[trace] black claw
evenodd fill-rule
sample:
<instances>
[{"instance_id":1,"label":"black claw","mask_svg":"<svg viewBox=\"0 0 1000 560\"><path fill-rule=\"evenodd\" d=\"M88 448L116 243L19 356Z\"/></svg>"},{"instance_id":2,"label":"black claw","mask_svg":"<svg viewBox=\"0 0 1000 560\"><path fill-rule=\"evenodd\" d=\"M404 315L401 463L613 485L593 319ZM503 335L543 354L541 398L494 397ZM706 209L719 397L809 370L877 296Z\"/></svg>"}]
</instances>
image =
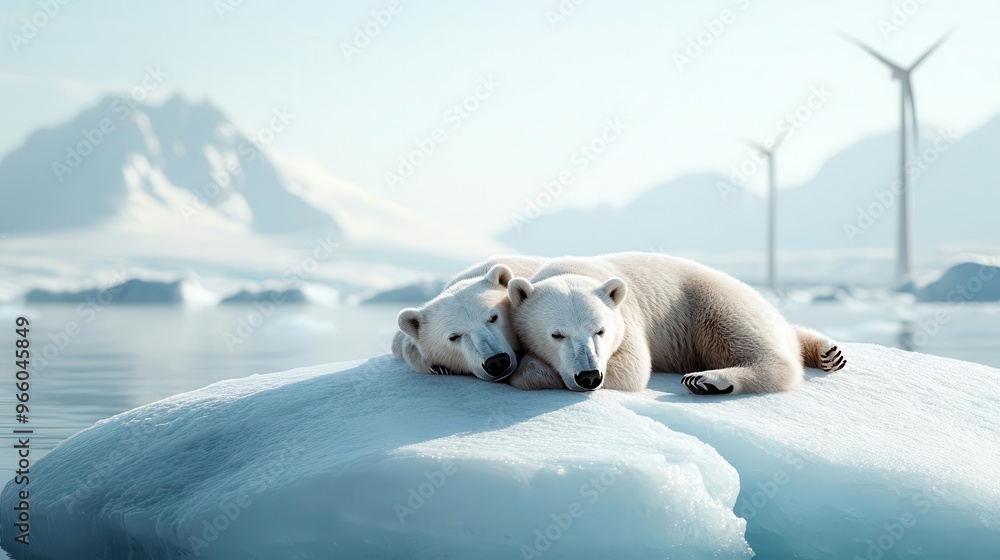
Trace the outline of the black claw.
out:
<instances>
[{"instance_id":1,"label":"black claw","mask_svg":"<svg viewBox=\"0 0 1000 560\"><path fill-rule=\"evenodd\" d=\"M822 355L822 357L826 357L832 352L838 349L836 345L834 345L826 352Z\"/></svg>"},{"instance_id":2,"label":"black claw","mask_svg":"<svg viewBox=\"0 0 1000 560\"><path fill-rule=\"evenodd\" d=\"M733 392L734 386L731 385L724 390L719 389L714 384L703 381L704 376L685 376L682 381L685 385L692 393L700 395L710 395L729 394Z\"/></svg>"},{"instance_id":3,"label":"black claw","mask_svg":"<svg viewBox=\"0 0 1000 560\"><path fill-rule=\"evenodd\" d=\"M714 384L708 383L702 383L707 388L705 394L709 395L728 394L732 393L735 387L731 385L724 390L718 389Z\"/></svg>"},{"instance_id":4,"label":"black claw","mask_svg":"<svg viewBox=\"0 0 1000 560\"><path fill-rule=\"evenodd\" d=\"M687 389L693 393L698 394L699 390L694 384L695 376L685 376L682 378L682 382Z\"/></svg>"},{"instance_id":5,"label":"black claw","mask_svg":"<svg viewBox=\"0 0 1000 560\"><path fill-rule=\"evenodd\" d=\"M697 390L693 384L694 376L684 376L682 379L682 384L692 392L697 392Z\"/></svg>"}]
</instances>

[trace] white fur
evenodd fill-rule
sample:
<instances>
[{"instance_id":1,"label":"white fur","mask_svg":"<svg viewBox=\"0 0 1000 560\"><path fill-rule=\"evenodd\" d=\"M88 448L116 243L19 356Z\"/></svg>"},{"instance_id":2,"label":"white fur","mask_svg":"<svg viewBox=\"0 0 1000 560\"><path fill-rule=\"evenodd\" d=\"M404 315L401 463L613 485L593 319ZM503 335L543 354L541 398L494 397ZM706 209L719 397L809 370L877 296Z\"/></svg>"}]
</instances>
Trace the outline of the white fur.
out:
<instances>
[{"instance_id":1,"label":"white fur","mask_svg":"<svg viewBox=\"0 0 1000 560\"><path fill-rule=\"evenodd\" d=\"M488 381L503 379L517 368L517 354L521 348L510 321L507 285L515 275L531 275L544 263L544 259L530 257L498 256L470 267L448 283L442 293L419 308L403 309L396 318L400 330L394 337L392 347L394 357L406 361L413 370L422 373L440 373L471 374ZM501 375L490 376L484 368L485 361L491 356L507 353L511 365Z\"/></svg>"},{"instance_id":2,"label":"white fur","mask_svg":"<svg viewBox=\"0 0 1000 560\"><path fill-rule=\"evenodd\" d=\"M602 375L602 385L615 390L643 391L652 371L686 373L685 384L694 392L709 392L711 383L716 390L738 393L782 391L791 387L803 377L803 361L811 365L819 348L830 349L820 334L791 327L776 309L750 287L725 274L689 260L657 254L621 253L598 257L554 259L537 271L531 280L516 278L508 284L514 327L530 354L510 379L511 385L531 389L564 386L573 390L593 389L578 384L578 373L597 368Z\"/></svg>"}]
</instances>

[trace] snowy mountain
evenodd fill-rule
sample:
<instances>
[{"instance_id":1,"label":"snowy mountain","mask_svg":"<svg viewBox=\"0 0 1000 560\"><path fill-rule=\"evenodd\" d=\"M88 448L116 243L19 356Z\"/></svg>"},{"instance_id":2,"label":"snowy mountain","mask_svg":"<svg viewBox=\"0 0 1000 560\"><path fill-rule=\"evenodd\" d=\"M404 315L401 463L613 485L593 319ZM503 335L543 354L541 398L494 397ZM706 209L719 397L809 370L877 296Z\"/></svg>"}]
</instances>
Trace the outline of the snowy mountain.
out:
<instances>
[{"instance_id":1,"label":"snowy mountain","mask_svg":"<svg viewBox=\"0 0 1000 560\"><path fill-rule=\"evenodd\" d=\"M438 272L455 270L473 260L505 250L498 242L469 234L458 236L394 203L333 177L318 163L276 154L268 145L296 115L275 109L270 128L251 134L243 132L210 102L192 103L177 95L160 105L141 104L134 107L111 95L66 123L34 133L0 163L0 231L8 236L0 253L0 264L12 269L14 279L29 275L77 278L84 288L96 271L120 268L125 262L135 274L190 274L263 280L278 277L319 248L336 246L336 255L316 275L322 279L386 286L411 279L407 272Z\"/></svg>"},{"instance_id":2,"label":"snowy mountain","mask_svg":"<svg viewBox=\"0 0 1000 560\"><path fill-rule=\"evenodd\" d=\"M720 192L720 183L725 184L723 177L712 174L700 174L682 177L664 186L647 191L621 208L604 206L589 210L569 208L529 221L519 229L514 228L501 234L498 239L524 252L530 246L536 254L555 256L569 253L594 254L626 250L655 251L689 250L722 251L757 250L763 241L763 228L756 228L765 212L764 201L745 190L729 191L724 199ZM745 233L752 228L760 229L760 235Z\"/></svg>"},{"instance_id":3,"label":"snowy mountain","mask_svg":"<svg viewBox=\"0 0 1000 560\"><path fill-rule=\"evenodd\" d=\"M734 260L753 258L758 278L763 271L761 254L765 246L766 200L718 174L689 175L653 188L619 208L603 207L588 211L566 207L504 232L497 239L521 251L531 250L544 255L581 254L622 250L658 250L695 256L728 254ZM778 217L779 251L785 253L785 266L793 258L843 260L834 273L850 263L879 254L888 275L888 260L894 252L899 199L891 190L897 175L897 136L895 132L864 139L830 158L815 176L803 185L779 190ZM994 165L996 146L1000 145L1000 116L964 136L924 126L919 159L911 161L909 173L914 180L915 253L918 259L935 259L961 251L996 252L1000 247L1000 228L996 227L995 213L1000 206L1000 168ZM755 182L767 180L764 170L750 178ZM798 274L809 275L810 267L800 267ZM753 269L745 266L734 271L740 274ZM776 160L780 179L781 153Z\"/></svg>"},{"instance_id":4,"label":"snowy mountain","mask_svg":"<svg viewBox=\"0 0 1000 560\"><path fill-rule=\"evenodd\" d=\"M12 234L43 232L124 224L146 225L152 222L174 222L179 227L191 224L268 234L307 231L328 232L340 230L335 219L290 192L290 184L266 154L208 102L193 105L176 96L160 106L142 106L132 109L110 96L64 125L35 133L0 165L0 228Z\"/></svg>"},{"instance_id":5,"label":"snowy mountain","mask_svg":"<svg viewBox=\"0 0 1000 560\"><path fill-rule=\"evenodd\" d=\"M914 250L916 255L950 255L958 251L996 252L1000 247L1000 228L996 227L995 213L1000 206L1000 171L994 163L1000 139L1000 119L999 115L965 136L924 125L917 157L910 157L908 173L913 189ZM898 134L894 132L864 139L830 158L813 179L798 187L781 191L779 205L783 246L792 249L828 248L843 249L889 248L894 251L899 199L891 190L898 175Z\"/></svg>"}]
</instances>

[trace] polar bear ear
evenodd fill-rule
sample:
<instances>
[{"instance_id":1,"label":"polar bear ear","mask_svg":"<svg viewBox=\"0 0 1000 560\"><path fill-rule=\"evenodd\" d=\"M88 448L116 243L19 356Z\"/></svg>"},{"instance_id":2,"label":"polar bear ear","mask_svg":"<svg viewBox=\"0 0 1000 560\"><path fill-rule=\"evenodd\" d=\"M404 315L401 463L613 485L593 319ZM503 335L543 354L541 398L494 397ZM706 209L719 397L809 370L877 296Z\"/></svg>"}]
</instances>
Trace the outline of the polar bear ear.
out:
<instances>
[{"instance_id":1,"label":"polar bear ear","mask_svg":"<svg viewBox=\"0 0 1000 560\"><path fill-rule=\"evenodd\" d=\"M397 319L397 323L400 330L405 334L415 339L419 339L419 330L423 323L423 316L419 309L413 308L406 308L399 312Z\"/></svg>"},{"instance_id":2,"label":"polar bear ear","mask_svg":"<svg viewBox=\"0 0 1000 560\"><path fill-rule=\"evenodd\" d=\"M508 295L513 307L517 307L533 293L534 288L530 281L524 278L515 278L510 280L508 286Z\"/></svg>"},{"instance_id":3,"label":"polar bear ear","mask_svg":"<svg viewBox=\"0 0 1000 560\"><path fill-rule=\"evenodd\" d=\"M627 294L627 287L624 281L617 277L613 277L607 281L598 288L598 293L608 299L612 309L617 308L624 300Z\"/></svg>"},{"instance_id":4,"label":"polar bear ear","mask_svg":"<svg viewBox=\"0 0 1000 560\"><path fill-rule=\"evenodd\" d=\"M513 271L508 266L501 264L496 264L489 269L486 274L484 279L489 284L501 288L507 288L509 283L513 277Z\"/></svg>"}]
</instances>

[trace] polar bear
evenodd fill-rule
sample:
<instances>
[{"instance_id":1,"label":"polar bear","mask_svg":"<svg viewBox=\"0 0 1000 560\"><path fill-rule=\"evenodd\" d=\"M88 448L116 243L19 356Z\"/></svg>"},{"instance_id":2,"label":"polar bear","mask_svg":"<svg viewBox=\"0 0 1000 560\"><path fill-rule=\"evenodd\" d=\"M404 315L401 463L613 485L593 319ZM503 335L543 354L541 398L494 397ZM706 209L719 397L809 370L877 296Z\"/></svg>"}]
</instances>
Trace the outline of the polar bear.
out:
<instances>
[{"instance_id":1,"label":"polar bear","mask_svg":"<svg viewBox=\"0 0 1000 560\"><path fill-rule=\"evenodd\" d=\"M498 381L510 375L518 365L517 353L522 350L510 322L507 284L514 276L532 276L544 263L546 259L523 256L497 256L472 266L451 280L441 294L419 308L405 308L396 316L399 329L393 339L392 350L396 359L404 360L415 372L439 374L472 374L486 381Z\"/></svg>"},{"instance_id":2,"label":"polar bear","mask_svg":"<svg viewBox=\"0 0 1000 560\"><path fill-rule=\"evenodd\" d=\"M761 295L747 285L723 273L686 259L650 253L620 253L597 257L552 259L530 279L516 278L507 283L514 327L529 353L509 382L516 387L530 389L565 387L577 391L591 391L603 386L617 390L640 391L646 387L652 370L684 373L683 384L694 394L760 393L787 390L802 378L804 365L828 371L840 370L847 363L836 344L815 331L793 328Z\"/></svg>"}]
</instances>

